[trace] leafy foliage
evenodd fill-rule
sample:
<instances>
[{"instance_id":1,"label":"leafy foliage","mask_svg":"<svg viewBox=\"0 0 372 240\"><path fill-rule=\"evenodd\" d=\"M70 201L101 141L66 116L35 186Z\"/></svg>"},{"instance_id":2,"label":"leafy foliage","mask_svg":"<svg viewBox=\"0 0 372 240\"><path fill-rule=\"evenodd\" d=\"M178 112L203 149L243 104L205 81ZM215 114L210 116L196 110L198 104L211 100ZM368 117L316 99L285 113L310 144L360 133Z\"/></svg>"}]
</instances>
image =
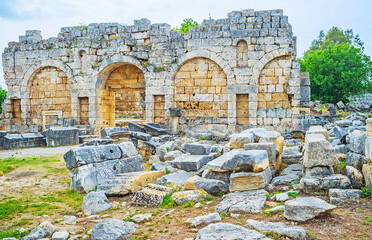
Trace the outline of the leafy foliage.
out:
<instances>
[{"instance_id":1,"label":"leafy foliage","mask_svg":"<svg viewBox=\"0 0 372 240\"><path fill-rule=\"evenodd\" d=\"M313 40L313 41L310 47L309 51L314 51L319 49L323 50L328 48L329 46L333 46L345 43L349 45L352 45L363 50L364 50L364 42L362 42L358 34L354 36L353 32L350 28L344 31L341 29L336 27L332 27L327 33L327 36L322 29L317 39Z\"/></svg>"},{"instance_id":2,"label":"leafy foliage","mask_svg":"<svg viewBox=\"0 0 372 240\"><path fill-rule=\"evenodd\" d=\"M181 24L180 28L172 28L172 31L179 31L183 37L184 34L189 32L189 28L192 27L194 27L199 26L198 22L197 22L191 18L186 18L188 19L184 19L182 24Z\"/></svg>"},{"instance_id":3,"label":"leafy foliage","mask_svg":"<svg viewBox=\"0 0 372 240\"><path fill-rule=\"evenodd\" d=\"M370 77L372 70L372 63L370 57L364 54L361 49L347 43L343 43L336 45L329 44L326 49L319 49L307 52L303 58L304 59L299 59L301 66L301 71L305 72L309 72L311 83L311 96L313 100L319 100L331 103L335 103L339 101L348 102L349 96L364 94L367 90L372 88L372 84Z\"/></svg>"},{"instance_id":4,"label":"leafy foliage","mask_svg":"<svg viewBox=\"0 0 372 240\"><path fill-rule=\"evenodd\" d=\"M367 197L371 196L371 187L368 185L364 186L366 187L362 187L362 190L366 198Z\"/></svg>"},{"instance_id":5,"label":"leafy foliage","mask_svg":"<svg viewBox=\"0 0 372 240\"><path fill-rule=\"evenodd\" d=\"M161 205L160 206L160 207L165 208L173 207L173 206L177 204L173 201L173 200L170 194L166 194Z\"/></svg>"},{"instance_id":6,"label":"leafy foliage","mask_svg":"<svg viewBox=\"0 0 372 240\"><path fill-rule=\"evenodd\" d=\"M7 92L4 88L3 90L0 86L0 115L2 112L2 106L1 106L4 101L5 100L7 95Z\"/></svg>"}]
</instances>

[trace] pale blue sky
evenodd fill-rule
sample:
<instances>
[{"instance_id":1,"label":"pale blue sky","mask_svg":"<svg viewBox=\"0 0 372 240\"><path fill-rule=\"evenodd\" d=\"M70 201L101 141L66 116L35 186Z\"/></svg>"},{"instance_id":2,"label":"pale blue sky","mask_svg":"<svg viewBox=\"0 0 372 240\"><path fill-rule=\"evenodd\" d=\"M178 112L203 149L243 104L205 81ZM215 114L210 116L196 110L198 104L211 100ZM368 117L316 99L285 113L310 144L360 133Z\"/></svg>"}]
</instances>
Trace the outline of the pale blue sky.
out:
<instances>
[{"instance_id":1,"label":"pale blue sky","mask_svg":"<svg viewBox=\"0 0 372 240\"><path fill-rule=\"evenodd\" d=\"M372 6L372 0L356 0L352 1L340 0L211 0L140 0L136 1L130 0L0 0L0 47L1 53L9 41L18 41L18 35L24 35L25 30L41 29L43 38L56 36L61 27L102 22L116 22L131 25L134 19L147 18L153 23L160 23L165 22L175 26L179 26L183 19L191 17L199 22L208 18L210 14L213 19L225 18L230 11L254 8L256 10L283 9L293 27L294 36L297 36L298 52L299 57L310 45L312 40L316 38L321 30L329 30L333 25L345 29L353 29L354 34L360 34L360 38L365 42L365 54L372 56L372 22L371 18ZM2 67L0 67L0 86L4 87Z\"/></svg>"}]
</instances>

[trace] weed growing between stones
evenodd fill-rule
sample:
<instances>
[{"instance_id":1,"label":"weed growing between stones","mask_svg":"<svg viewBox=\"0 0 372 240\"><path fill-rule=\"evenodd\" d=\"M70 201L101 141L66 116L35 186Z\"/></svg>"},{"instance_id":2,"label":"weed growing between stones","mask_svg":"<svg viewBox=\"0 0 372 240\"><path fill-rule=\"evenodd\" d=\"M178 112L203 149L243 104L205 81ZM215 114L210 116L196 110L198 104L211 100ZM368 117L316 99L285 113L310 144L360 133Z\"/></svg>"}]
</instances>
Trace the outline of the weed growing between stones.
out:
<instances>
[{"instance_id":1,"label":"weed growing between stones","mask_svg":"<svg viewBox=\"0 0 372 240\"><path fill-rule=\"evenodd\" d=\"M176 203L173 200L170 194L166 194L161 205L160 206L160 207L165 208L173 207Z\"/></svg>"},{"instance_id":2,"label":"weed growing between stones","mask_svg":"<svg viewBox=\"0 0 372 240\"><path fill-rule=\"evenodd\" d=\"M362 187L362 190L365 196L366 197L370 197L371 195L371 187L368 185L364 186L366 187Z\"/></svg>"}]
</instances>

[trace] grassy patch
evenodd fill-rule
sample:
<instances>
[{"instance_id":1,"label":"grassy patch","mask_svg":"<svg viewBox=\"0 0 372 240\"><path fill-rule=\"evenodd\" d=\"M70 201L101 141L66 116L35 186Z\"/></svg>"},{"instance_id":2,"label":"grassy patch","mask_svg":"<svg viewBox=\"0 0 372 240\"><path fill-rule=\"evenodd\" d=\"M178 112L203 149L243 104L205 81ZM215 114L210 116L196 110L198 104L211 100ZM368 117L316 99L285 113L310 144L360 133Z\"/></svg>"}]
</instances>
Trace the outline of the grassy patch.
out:
<instances>
[{"instance_id":1,"label":"grassy patch","mask_svg":"<svg viewBox=\"0 0 372 240\"><path fill-rule=\"evenodd\" d=\"M83 200L84 194L80 194L75 191L71 189L66 189L68 190L51 193L40 198L46 202L52 203L55 202L64 203L69 206L73 208L76 211L78 211L83 203Z\"/></svg>"},{"instance_id":2,"label":"grassy patch","mask_svg":"<svg viewBox=\"0 0 372 240\"><path fill-rule=\"evenodd\" d=\"M177 204L173 201L173 200L170 194L166 194L161 205L160 206L160 207L165 208L173 207L173 206Z\"/></svg>"},{"instance_id":3,"label":"grassy patch","mask_svg":"<svg viewBox=\"0 0 372 240\"><path fill-rule=\"evenodd\" d=\"M29 234L29 231L28 230L24 232L21 233L18 229L14 229L16 230L10 230L0 231L0 239L7 238L11 238L11 237L19 239L24 237L25 236Z\"/></svg>"},{"instance_id":4,"label":"grassy patch","mask_svg":"<svg viewBox=\"0 0 372 240\"><path fill-rule=\"evenodd\" d=\"M46 156L35 157L31 157L17 158L13 156L8 158L2 159L0 159L0 176L4 176L3 175L8 173L15 169L26 165L33 166L41 165L48 166L47 164L60 161L60 157L58 156L50 156L46 157Z\"/></svg>"},{"instance_id":5,"label":"grassy patch","mask_svg":"<svg viewBox=\"0 0 372 240\"><path fill-rule=\"evenodd\" d=\"M339 160L340 164L334 166L335 173L337 174L341 174L346 175L346 165L345 161L341 160L340 161Z\"/></svg>"}]
</instances>

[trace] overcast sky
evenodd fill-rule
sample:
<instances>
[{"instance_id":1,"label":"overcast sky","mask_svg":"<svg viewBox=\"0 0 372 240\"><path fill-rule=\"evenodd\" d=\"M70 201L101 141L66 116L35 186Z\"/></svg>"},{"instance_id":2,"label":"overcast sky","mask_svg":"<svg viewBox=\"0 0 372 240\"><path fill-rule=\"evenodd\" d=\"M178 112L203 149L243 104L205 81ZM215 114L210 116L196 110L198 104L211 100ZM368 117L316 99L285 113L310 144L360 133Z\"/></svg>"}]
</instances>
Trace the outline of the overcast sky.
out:
<instances>
[{"instance_id":1,"label":"overcast sky","mask_svg":"<svg viewBox=\"0 0 372 240\"><path fill-rule=\"evenodd\" d=\"M61 27L103 22L117 22L123 24L132 25L134 19L147 18L153 23L169 23L172 27L180 25L184 18L192 18L199 22L210 16L215 19L226 18L228 12L235 10L250 9L260 10L275 9L283 9L293 27L294 36L297 36L298 54L300 58L303 53L310 45L312 40L316 38L321 30L329 30L333 25L345 29L352 29L355 34L360 34L360 38L365 42L365 53L372 56L372 22L371 18L372 6L372 0L356 0L352 1L340 0L182 0L87 0L0 0L0 48L2 53L9 41L18 41L18 35L25 35L25 30L41 29L43 38L56 36ZM0 86L5 87L1 63Z\"/></svg>"}]
</instances>

